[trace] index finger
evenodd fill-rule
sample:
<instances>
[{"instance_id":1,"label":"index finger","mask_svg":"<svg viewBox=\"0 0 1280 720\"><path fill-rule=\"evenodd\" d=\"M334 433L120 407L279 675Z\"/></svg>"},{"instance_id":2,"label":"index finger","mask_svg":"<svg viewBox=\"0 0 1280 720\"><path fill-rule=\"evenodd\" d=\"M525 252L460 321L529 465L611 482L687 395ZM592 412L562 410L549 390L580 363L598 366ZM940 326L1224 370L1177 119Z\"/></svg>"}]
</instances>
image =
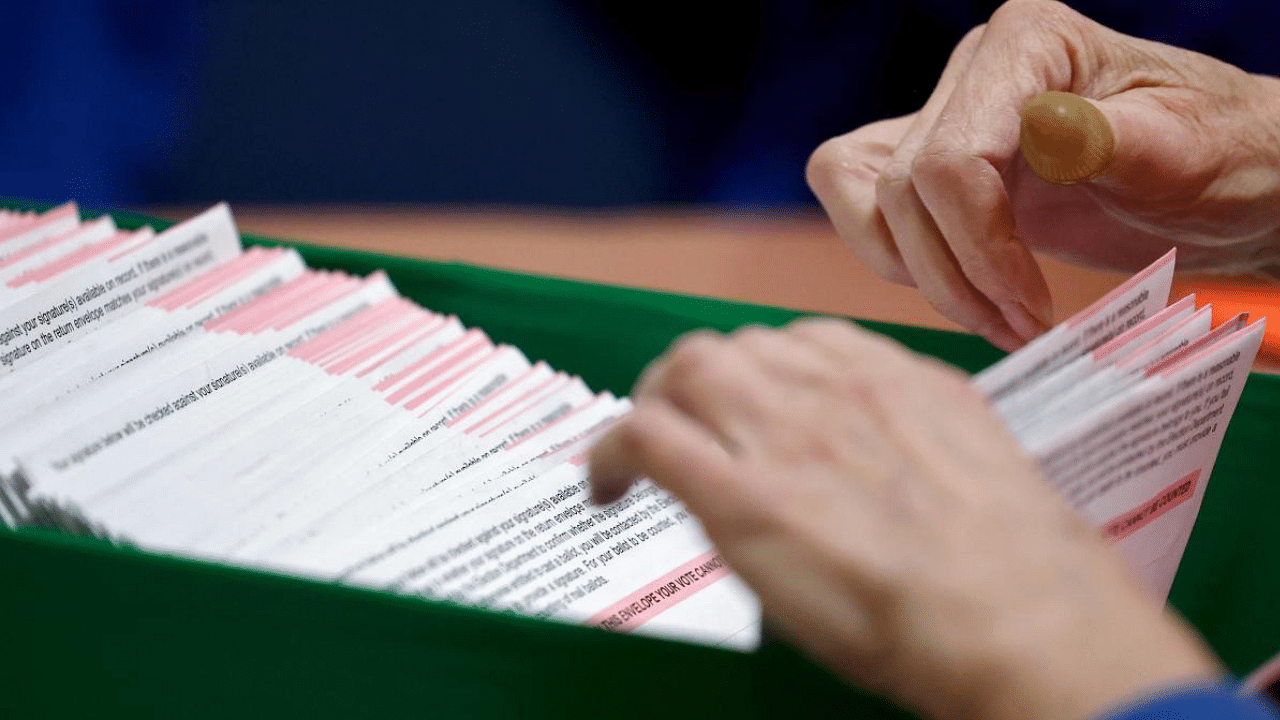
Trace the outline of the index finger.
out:
<instances>
[{"instance_id":1,"label":"index finger","mask_svg":"<svg viewBox=\"0 0 1280 720\"><path fill-rule=\"evenodd\" d=\"M592 484L592 500L599 504L611 503L624 496L636 479L646 477L678 497L705 523L714 527L721 516L733 512L740 499L735 487L735 475L731 455L706 428L660 397L651 397L638 400L632 412L620 420L594 444L589 457L589 478Z\"/></svg>"},{"instance_id":2,"label":"index finger","mask_svg":"<svg viewBox=\"0 0 1280 720\"><path fill-rule=\"evenodd\" d=\"M955 89L912 164L912 177L919 195L969 282L999 310L1013 329L1026 338L1040 333L1053 324L1049 290L1038 265L1020 236L1005 184L1006 173L1018 156L1022 105L1030 98L1048 90L1065 89L1092 70L1085 38L1093 31L1089 21L1062 4L1045 0L1017 0L1005 4L993 15L964 76L958 79Z\"/></svg>"}]
</instances>

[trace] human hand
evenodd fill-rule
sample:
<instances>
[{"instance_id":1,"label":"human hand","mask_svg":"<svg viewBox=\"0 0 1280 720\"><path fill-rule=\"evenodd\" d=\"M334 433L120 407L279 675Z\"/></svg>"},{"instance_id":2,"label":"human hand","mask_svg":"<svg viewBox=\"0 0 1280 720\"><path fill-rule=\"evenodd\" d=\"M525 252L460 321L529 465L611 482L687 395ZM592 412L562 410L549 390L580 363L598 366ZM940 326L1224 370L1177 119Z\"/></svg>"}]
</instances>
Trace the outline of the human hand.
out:
<instances>
[{"instance_id":1,"label":"human hand","mask_svg":"<svg viewBox=\"0 0 1280 720\"><path fill-rule=\"evenodd\" d=\"M1049 486L964 375L843 321L801 321L781 330L747 328L727 337L703 332L685 338L647 369L633 394L634 410L594 446L590 467L597 501L620 498L635 476L647 476L679 497L697 517L727 562L758 593L766 618L781 634L847 678L934 718L1047 720L1090 717L1120 701L1176 683L1214 678L1221 670L1193 634L1150 599L1115 553Z\"/></svg>"},{"instance_id":2,"label":"human hand","mask_svg":"<svg viewBox=\"0 0 1280 720\"><path fill-rule=\"evenodd\" d=\"M1053 325L1049 291L1029 248L1095 267L1135 272L1173 246L1179 247L1179 269L1245 273L1280 261L1280 79L1255 75L1200 54L1119 34L1051 0L1010 0L958 44L931 97L918 113L868 125L822 144L809 160L808 180L843 240L879 275L896 282L916 285L941 313L1005 349L1013 349ZM1104 173L1083 185L1052 185L1033 174L1019 152L1020 110L1030 98L1050 90L1068 91L1089 98L1113 126L1116 142L1114 161Z\"/></svg>"}]
</instances>

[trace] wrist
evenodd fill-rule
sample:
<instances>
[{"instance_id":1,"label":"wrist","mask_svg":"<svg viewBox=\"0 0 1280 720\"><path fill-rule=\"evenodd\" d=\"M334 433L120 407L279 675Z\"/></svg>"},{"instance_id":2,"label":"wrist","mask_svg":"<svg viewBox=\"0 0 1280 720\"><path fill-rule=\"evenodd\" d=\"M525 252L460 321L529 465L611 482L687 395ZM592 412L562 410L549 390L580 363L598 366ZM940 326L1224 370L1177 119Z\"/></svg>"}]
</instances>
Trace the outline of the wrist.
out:
<instances>
[{"instance_id":1,"label":"wrist","mask_svg":"<svg viewBox=\"0 0 1280 720\"><path fill-rule=\"evenodd\" d=\"M938 696L918 705L929 717L974 720L1091 720L1133 700L1175 688L1221 684L1229 676L1200 638L1176 616L1164 613L1145 596L1124 598L1128 593L1117 587L1116 597L1092 597L1093 603L1041 608L1019 624L989 633L989 641L956 659L949 684L955 690L950 697Z\"/></svg>"},{"instance_id":2,"label":"wrist","mask_svg":"<svg viewBox=\"0 0 1280 720\"><path fill-rule=\"evenodd\" d=\"M1053 646L1036 648L1001 668L1012 691L992 694L984 717L993 720L1086 720L1103 716L1109 710L1143 697L1181 687L1217 685L1226 679L1225 671L1201 640L1177 619L1157 616L1150 622L1108 629L1103 626L1090 627L1060 638Z\"/></svg>"}]
</instances>

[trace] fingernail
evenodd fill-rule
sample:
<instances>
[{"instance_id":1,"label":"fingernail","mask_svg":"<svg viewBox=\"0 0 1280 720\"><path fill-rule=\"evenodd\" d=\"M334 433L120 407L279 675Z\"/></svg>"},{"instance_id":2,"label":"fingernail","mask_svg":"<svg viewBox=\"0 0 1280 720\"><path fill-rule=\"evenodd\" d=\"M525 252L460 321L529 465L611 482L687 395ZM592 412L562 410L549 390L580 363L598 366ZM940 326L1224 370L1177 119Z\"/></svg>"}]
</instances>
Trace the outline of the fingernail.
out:
<instances>
[{"instance_id":1,"label":"fingernail","mask_svg":"<svg viewBox=\"0 0 1280 720\"><path fill-rule=\"evenodd\" d=\"M587 478L590 485L589 497L593 505L608 505L617 499L619 482L610 480L589 469Z\"/></svg>"},{"instance_id":2,"label":"fingernail","mask_svg":"<svg viewBox=\"0 0 1280 720\"><path fill-rule=\"evenodd\" d=\"M600 499L604 493L604 483L592 466L588 465L586 473L586 479L588 483L589 490L588 494L592 503L600 504Z\"/></svg>"},{"instance_id":3,"label":"fingernail","mask_svg":"<svg viewBox=\"0 0 1280 720\"><path fill-rule=\"evenodd\" d=\"M1022 302L1014 302L1002 306L1002 313L1011 329L1025 340L1029 341L1039 336L1049 329L1049 324L1045 321L1038 318L1029 311Z\"/></svg>"},{"instance_id":4,"label":"fingernail","mask_svg":"<svg viewBox=\"0 0 1280 720\"><path fill-rule=\"evenodd\" d=\"M606 487L600 484L593 484L591 489L590 498L591 504L598 506L610 505L621 497L616 487Z\"/></svg>"},{"instance_id":5,"label":"fingernail","mask_svg":"<svg viewBox=\"0 0 1280 720\"><path fill-rule=\"evenodd\" d=\"M994 346L1006 352L1011 352L1025 345L1025 341L1021 338L1003 321L997 321L980 333L980 334Z\"/></svg>"},{"instance_id":6,"label":"fingernail","mask_svg":"<svg viewBox=\"0 0 1280 720\"><path fill-rule=\"evenodd\" d=\"M597 484L593 482L591 486L589 498L592 505L598 506L607 504L607 503L603 489Z\"/></svg>"}]
</instances>

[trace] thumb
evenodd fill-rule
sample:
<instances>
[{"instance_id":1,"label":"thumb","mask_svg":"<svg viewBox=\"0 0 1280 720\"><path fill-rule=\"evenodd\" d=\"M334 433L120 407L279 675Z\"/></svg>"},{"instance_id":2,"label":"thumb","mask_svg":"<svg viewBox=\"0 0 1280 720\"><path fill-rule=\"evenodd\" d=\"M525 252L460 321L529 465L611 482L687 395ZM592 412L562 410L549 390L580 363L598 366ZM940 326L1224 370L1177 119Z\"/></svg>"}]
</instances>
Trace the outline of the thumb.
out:
<instances>
[{"instance_id":1,"label":"thumb","mask_svg":"<svg viewBox=\"0 0 1280 720\"><path fill-rule=\"evenodd\" d=\"M1184 121L1139 92L1122 93L1103 100L1092 100L1067 92L1051 91L1034 96L1022 107L1020 149L1030 168L1042 179L1060 185L1086 183L1121 194L1139 190L1145 194L1158 195L1162 188L1183 189L1185 179L1195 171L1194 149L1202 146L1202 141L1187 136L1189 129Z\"/></svg>"}]
</instances>

